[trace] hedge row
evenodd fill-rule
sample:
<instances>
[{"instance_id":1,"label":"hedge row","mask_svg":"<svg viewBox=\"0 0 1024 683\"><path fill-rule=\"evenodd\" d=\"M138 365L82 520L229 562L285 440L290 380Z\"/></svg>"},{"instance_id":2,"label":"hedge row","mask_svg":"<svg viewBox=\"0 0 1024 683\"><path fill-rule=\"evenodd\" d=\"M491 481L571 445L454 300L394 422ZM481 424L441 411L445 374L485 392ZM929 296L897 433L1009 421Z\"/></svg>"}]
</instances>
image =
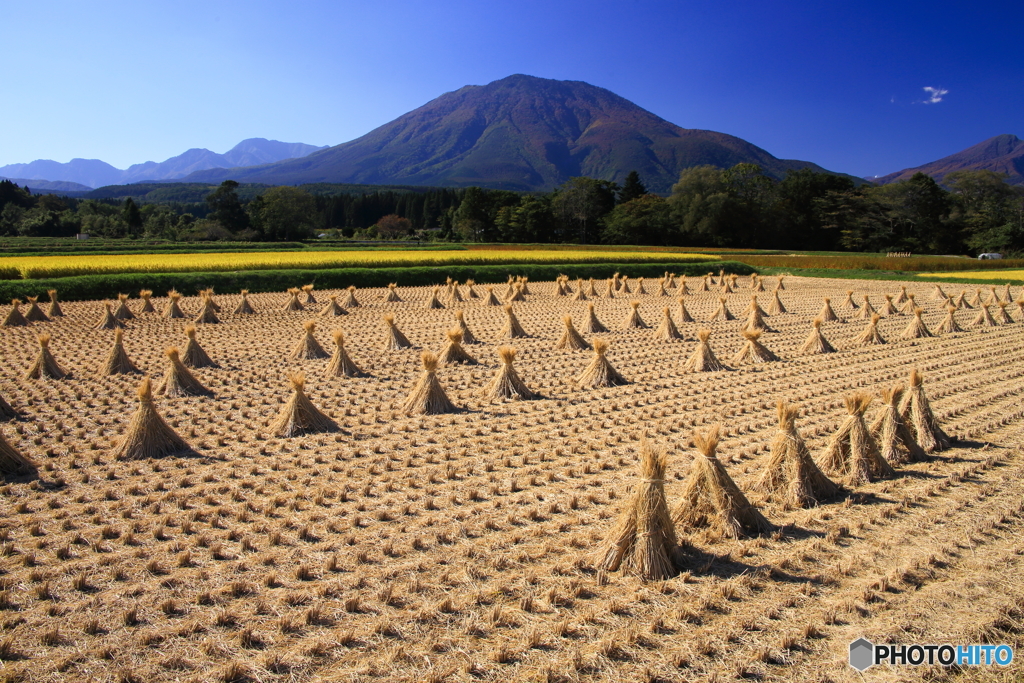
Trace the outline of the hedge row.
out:
<instances>
[{"instance_id":1,"label":"hedge row","mask_svg":"<svg viewBox=\"0 0 1024 683\"><path fill-rule=\"evenodd\" d=\"M659 263L549 264L460 265L429 267L260 270L254 271L175 273L138 273L27 280L0 281L0 302L36 296L45 301L47 289L58 289L59 299L66 301L112 299L122 292L137 296L140 289L150 289L159 297L173 288L187 296L207 287L222 293L233 293L245 288L252 292L282 292L291 287L312 284L321 289L337 289L354 285L361 288L382 287L393 281L404 287L444 283L447 277L463 282L471 278L480 283L505 282L508 275L525 276L534 281L549 281L561 274L574 278L606 279L618 272L631 277L657 278L667 271L690 276L702 275L719 269L745 276L755 271L750 266L733 260L696 263L665 262Z\"/></svg>"}]
</instances>

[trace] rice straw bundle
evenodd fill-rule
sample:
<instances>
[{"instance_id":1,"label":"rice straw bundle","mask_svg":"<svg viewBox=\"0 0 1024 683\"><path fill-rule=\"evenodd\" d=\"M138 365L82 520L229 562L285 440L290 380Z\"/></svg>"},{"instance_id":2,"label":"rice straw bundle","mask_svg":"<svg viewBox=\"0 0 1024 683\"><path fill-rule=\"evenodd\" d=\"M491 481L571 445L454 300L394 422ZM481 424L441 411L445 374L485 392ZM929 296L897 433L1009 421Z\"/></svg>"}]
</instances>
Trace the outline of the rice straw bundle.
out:
<instances>
[{"instance_id":1,"label":"rice straw bundle","mask_svg":"<svg viewBox=\"0 0 1024 683\"><path fill-rule=\"evenodd\" d=\"M560 275L555 281L554 296L561 297L566 296L566 292Z\"/></svg>"},{"instance_id":2,"label":"rice straw bundle","mask_svg":"<svg viewBox=\"0 0 1024 683\"><path fill-rule=\"evenodd\" d=\"M644 277L638 278L638 283L637 288L635 293L638 295L646 295L647 293L644 287Z\"/></svg>"},{"instance_id":3,"label":"rice straw bundle","mask_svg":"<svg viewBox=\"0 0 1024 683\"><path fill-rule=\"evenodd\" d=\"M254 314L255 312L248 299L249 290L245 289L241 289L241 300L232 313L238 315L247 315Z\"/></svg>"},{"instance_id":4,"label":"rice straw bundle","mask_svg":"<svg viewBox=\"0 0 1024 683\"><path fill-rule=\"evenodd\" d=\"M458 281L454 281L450 289L448 296L448 304L451 305L464 302L464 299L460 291Z\"/></svg>"},{"instance_id":5,"label":"rice straw bundle","mask_svg":"<svg viewBox=\"0 0 1024 683\"><path fill-rule=\"evenodd\" d=\"M906 314L911 314L918 308L915 300L915 294L911 293L907 295L907 302L902 312Z\"/></svg>"},{"instance_id":6,"label":"rice straw bundle","mask_svg":"<svg viewBox=\"0 0 1024 683\"><path fill-rule=\"evenodd\" d=\"M780 315L788 312L780 298L779 293L780 289L776 288L773 292L773 296L768 311L770 315Z\"/></svg>"},{"instance_id":7,"label":"rice straw bundle","mask_svg":"<svg viewBox=\"0 0 1024 683\"><path fill-rule=\"evenodd\" d=\"M800 354L824 354L837 352L836 350L824 336L821 330L822 322L820 318L815 318L812 322L812 331L800 349Z\"/></svg>"},{"instance_id":8,"label":"rice straw bundle","mask_svg":"<svg viewBox=\"0 0 1024 683\"><path fill-rule=\"evenodd\" d=\"M212 287L199 292L200 298L204 299L209 301L209 306L214 310L212 311L220 313L221 308L213 298L214 291Z\"/></svg>"},{"instance_id":9,"label":"rice straw bundle","mask_svg":"<svg viewBox=\"0 0 1024 683\"><path fill-rule=\"evenodd\" d=\"M831 305L830 298L825 297L823 306L817 317L819 319L823 322L845 322L835 312Z\"/></svg>"},{"instance_id":10,"label":"rice straw bundle","mask_svg":"<svg viewBox=\"0 0 1024 683\"><path fill-rule=\"evenodd\" d=\"M796 430L795 421L799 411L797 407L782 401L778 401L777 410L779 423L777 432L771 444L769 456L757 488L766 491L770 497L783 504L798 508L812 507L838 495L842 488L830 480L815 463L803 439Z\"/></svg>"},{"instance_id":11,"label":"rice straw bundle","mask_svg":"<svg viewBox=\"0 0 1024 683\"><path fill-rule=\"evenodd\" d=\"M384 317L387 328L383 346L383 350L390 351L413 347L408 338L396 327L394 314L388 313Z\"/></svg>"},{"instance_id":12,"label":"rice straw bundle","mask_svg":"<svg viewBox=\"0 0 1024 683\"><path fill-rule=\"evenodd\" d=\"M524 296L531 294L528 287L528 280L529 280L528 276L520 276L521 288L521 292Z\"/></svg>"},{"instance_id":13,"label":"rice straw bundle","mask_svg":"<svg viewBox=\"0 0 1024 683\"><path fill-rule=\"evenodd\" d=\"M784 285L784 276L779 276L778 279L776 286L776 290L784 290L786 289Z\"/></svg>"},{"instance_id":14,"label":"rice straw bundle","mask_svg":"<svg viewBox=\"0 0 1024 683\"><path fill-rule=\"evenodd\" d=\"M105 302L104 305L105 309L104 314L98 323L92 329L110 329L125 328L124 324L114 316L110 303Z\"/></svg>"},{"instance_id":15,"label":"rice straw bundle","mask_svg":"<svg viewBox=\"0 0 1024 683\"><path fill-rule=\"evenodd\" d=\"M777 361L781 360L776 354L760 343L759 339L762 334L760 330L752 329L742 330L742 336L746 339L745 343L732 359L731 363L735 366L741 365L748 362L757 364L760 363Z\"/></svg>"},{"instance_id":16,"label":"rice straw bundle","mask_svg":"<svg viewBox=\"0 0 1024 683\"><path fill-rule=\"evenodd\" d=\"M475 365L479 362L464 350L462 346L463 335L461 331L458 327L454 327L446 332L447 341L440 354L438 360L440 365L445 366L456 364L464 364Z\"/></svg>"},{"instance_id":17,"label":"rice straw bundle","mask_svg":"<svg viewBox=\"0 0 1024 683\"><path fill-rule=\"evenodd\" d=\"M26 297L29 305L29 309L25 315L26 319L32 322L45 322L50 320L38 305L37 301L38 297L30 296Z\"/></svg>"},{"instance_id":18,"label":"rice straw bundle","mask_svg":"<svg viewBox=\"0 0 1024 683\"><path fill-rule=\"evenodd\" d=\"M293 389L293 393L269 428L271 433L280 437L300 436L305 434L338 432L340 428L337 423L319 410L304 393L305 379L304 373L300 372L289 376Z\"/></svg>"},{"instance_id":19,"label":"rice straw bundle","mask_svg":"<svg viewBox=\"0 0 1024 683\"><path fill-rule=\"evenodd\" d=\"M901 314L895 306L893 300L892 295L886 293L884 296L886 302L883 308L882 312L887 316L899 315Z\"/></svg>"},{"instance_id":20,"label":"rice straw bundle","mask_svg":"<svg viewBox=\"0 0 1024 683\"><path fill-rule=\"evenodd\" d=\"M908 295L906 290L906 286L901 286L901 290L899 294L895 298L894 303L898 305L904 304L908 299Z\"/></svg>"},{"instance_id":21,"label":"rice straw bundle","mask_svg":"<svg viewBox=\"0 0 1024 683\"><path fill-rule=\"evenodd\" d=\"M608 279L606 289L604 294L604 298L615 298L615 285L613 279Z\"/></svg>"},{"instance_id":22,"label":"rice straw bundle","mask_svg":"<svg viewBox=\"0 0 1024 683\"><path fill-rule=\"evenodd\" d=\"M446 307L438 300L438 287L434 287L431 296L428 300L425 307L428 309L443 309Z\"/></svg>"},{"instance_id":23,"label":"rice straw bundle","mask_svg":"<svg viewBox=\"0 0 1024 683\"><path fill-rule=\"evenodd\" d=\"M998 305L999 310L996 316L995 316L998 323L1004 325L1013 324L1014 322L1010 316L1006 309L1010 302L1000 301Z\"/></svg>"},{"instance_id":24,"label":"rice straw bundle","mask_svg":"<svg viewBox=\"0 0 1024 683\"><path fill-rule=\"evenodd\" d=\"M759 275L752 287L752 292L764 292L765 288L763 283L763 279Z\"/></svg>"},{"instance_id":25,"label":"rice straw bundle","mask_svg":"<svg viewBox=\"0 0 1024 683\"><path fill-rule=\"evenodd\" d=\"M168 365L161 383L156 390L157 394L171 398L191 396L212 396L213 392L203 385L189 370L182 362L177 347L170 347L165 350L165 354L168 360Z\"/></svg>"},{"instance_id":26,"label":"rice straw bundle","mask_svg":"<svg viewBox=\"0 0 1024 683\"><path fill-rule=\"evenodd\" d=\"M685 296L681 296L677 299L679 306L679 317L681 323L691 323L695 322L688 310L685 304Z\"/></svg>"},{"instance_id":27,"label":"rice straw bundle","mask_svg":"<svg viewBox=\"0 0 1024 683\"><path fill-rule=\"evenodd\" d=\"M577 287L575 292L570 299L573 301L587 301L588 297L586 293L581 279L577 284Z\"/></svg>"},{"instance_id":28,"label":"rice straw bundle","mask_svg":"<svg viewBox=\"0 0 1024 683\"><path fill-rule=\"evenodd\" d=\"M720 288L720 292L723 294L729 294L734 292L733 288L730 283L729 279L725 277L720 278L721 283Z\"/></svg>"},{"instance_id":29,"label":"rice straw bundle","mask_svg":"<svg viewBox=\"0 0 1024 683\"><path fill-rule=\"evenodd\" d=\"M694 431L693 440L700 455L694 458L679 500L672 512L672 519L686 530L708 528L726 537L734 538L771 532L774 528L748 500L716 457L716 451L722 426L715 423L704 432Z\"/></svg>"},{"instance_id":30,"label":"rice straw bundle","mask_svg":"<svg viewBox=\"0 0 1024 683\"><path fill-rule=\"evenodd\" d=\"M936 330L941 334L963 332L963 329L960 327L955 318L955 313L957 309L955 305L948 305L946 308L947 312L946 316Z\"/></svg>"},{"instance_id":31,"label":"rice straw bundle","mask_svg":"<svg viewBox=\"0 0 1024 683\"><path fill-rule=\"evenodd\" d=\"M129 358L123 346L123 330L116 328L114 344L105 362L101 367L99 371L99 376L108 376L120 374L141 374L141 372Z\"/></svg>"},{"instance_id":32,"label":"rice straw bundle","mask_svg":"<svg viewBox=\"0 0 1024 683\"><path fill-rule=\"evenodd\" d=\"M583 338L573 325L571 316L565 314L562 318L565 328L555 346L556 349L564 349L573 350L590 349L591 345Z\"/></svg>"},{"instance_id":33,"label":"rice straw bundle","mask_svg":"<svg viewBox=\"0 0 1024 683\"><path fill-rule=\"evenodd\" d=\"M301 290L293 287L288 289L287 291L290 296L289 299L283 309L283 312L288 312L301 311L305 310L299 298Z\"/></svg>"},{"instance_id":34,"label":"rice straw bundle","mask_svg":"<svg viewBox=\"0 0 1024 683\"><path fill-rule=\"evenodd\" d=\"M355 296L356 288L354 285L350 285L346 291L345 298L342 302L342 306L346 308L351 308L360 307L361 305Z\"/></svg>"},{"instance_id":35,"label":"rice straw bundle","mask_svg":"<svg viewBox=\"0 0 1024 683\"><path fill-rule=\"evenodd\" d=\"M336 348L326 369L325 373L327 377L360 377L366 374L355 363L348 354L344 346L344 335L342 331L337 329L332 331L332 336Z\"/></svg>"},{"instance_id":36,"label":"rice straw bundle","mask_svg":"<svg viewBox=\"0 0 1024 683\"><path fill-rule=\"evenodd\" d=\"M50 296L50 309L45 313L51 317L63 317L63 312L60 308L60 305L57 301L57 290L46 290L46 294Z\"/></svg>"},{"instance_id":37,"label":"rice straw bundle","mask_svg":"<svg viewBox=\"0 0 1024 683\"><path fill-rule=\"evenodd\" d=\"M755 297L749 315L741 330L755 330L759 332L775 332L776 330L768 326L763 316L763 311L757 303Z\"/></svg>"},{"instance_id":38,"label":"rice straw bundle","mask_svg":"<svg viewBox=\"0 0 1024 683\"><path fill-rule=\"evenodd\" d=\"M663 317L661 323L655 332L655 337L659 339L665 340L684 339L684 336L680 333L671 316L669 307L663 307Z\"/></svg>"},{"instance_id":39,"label":"rice straw bundle","mask_svg":"<svg viewBox=\"0 0 1024 683\"><path fill-rule=\"evenodd\" d=\"M914 437L915 441L928 453L944 450L951 446L951 438L943 431L933 413L923 388L923 375L915 368L911 370L909 388L902 398L899 411Z\"/></svg>"},{"instance_id":40,"label":"rice straw bundle","mask_svg":"<svg viewBox=\"0 0 1024 683\"><path fill-rule=\"evenodd\" d=\"M424 368L424 372L415 385L402 406L402 411L411 414L436 414L456 412L457 409L447 396L436 375L438 364L438 357L429 351L423 351L421 357Z\"/></svg>"},{"instance_id":41,"label":"rice straw bundle","mask_svg":"<svg viewBox=\"0 0 1024 683\"><path fill-rule=\"evenodd\" d=\"M0 475L5 477L12 476L34 475L37 472L37 468L33 461L16 449L10 443L0 431Z\"/></svg>"},{"instance_id":42,"label":"rice straw bundle","mask_svg":"<svg viewBox=\"0 0 1024 683\"><path fill-rule=\"evenodd\" d=\"M150 378L144 377L138 389L139 406L133 415L121 440L111 453L116 460L131 460L155 458L175 454L193 453L193 449L166 423L153 406Z\"/></svg>"},{"instance_id":43,"label":"rice straw bundle","mask_svg":"<svg viewBox=\"0 0 1024 683\"><path fill-rule=\"evenodd\" d=\"M664 285L664 281L660 280L658 282L658 289L655 295L661 297L668 296L667 292Z\"/></svg>"},{"instance_id":44,"label":"rice straw bundle","mask_svg":"<svg viewBox=\"0 0 1024 683\"><path fill-rule=\"evenodd\" d=\"M689 293L689 290L686 277L685 275L681 275L679 281L677 292L678 295L683 296ZM671 281L670 284L671 287Z\"/></svg>"},{"instance_id":45,"label":"rice straw bundle","mask_svg":"<svg viewBox=\"0 0 1024 683\"><path fill-rule=\"evenodd\" d=\"M593 278L589 278L589 288L586 294L591 297L595 297L599 295L596 289L595 283Z\"/></svg>"},{"instance_id":46,"label":"rice straw bundle","mask_svg":"<svg viewBox=\"0 0 1024 683\"><path fill-rule=\"evenodd\" d=\"M854 339L855 343L861 346L882 345L888 343L880 334L877 328L880 317L877 313L874 313L865 330Z\"/></svg>"},{"instance_id":47,"label":"rice straw bundle","mask_svg":"<svg viewBox=\"0 0 1024 683\"><path fill-rule=\"evenodd\" d=\"M582 388L597 388L617 386L629 383L611 364L606 357L606 353L609 347L609 341L599 338L593 341L594 357L590 363L575 379L575 384Z\"/></svg>"},{"instance_id":48,"label":"rice straw bundle","mask_svg":"<svg viewBox=\"0 0 1024 683\"><path fill-rule=\"evenodd\" d=\"M971 308L979 307L982 303L981 294L981 288L976 288L973 296L970 301Z\"/></svg>"},{"instance_id":49,"label":"rice straw bundle","mask_svg":"<svg viewBox=\"0 0 1024 683\"><path fill-rule=\"evenodd\" d=\"M168 301L162 314L162 317L169 319L175 319L184 318L185 316L178 303L181 297L180 293L173 290L168 291Z\"/></svg>"},{"instance_id":50,"label":"rice straw bundle","mask_svg":"<svg viewBox=\"0 0 1024 683\"><path fill-rule=\"evenodd\" d=\"M15 409L0 395L0 420L11 420L19 417L19 412Z\"/></svg>"},{"instance_id":51,"label":"rice straw bundle","mask_svg":"<svg viewBox=\"0 0 1024 683\"><path fill-rule=\"evenodd\" d=\"M600 552L600 567L608 571L623 570L645 581L663 581L678 574L672 559L677 543L674 526L669 510L664 489L667 456L664 451L656 448L645 436L640 443L639 471L640 479L633 488L626 504Z\"/></svg>"},{"instance_id":52,"label":"rice straw bundle","mask_svg":"<svg viewBox=\"0 0 1024 683\"><path fill-rule=\"evenodd\" d=\"M863 297L864 302L860 309L859 317L862 319L870 320L872 316L877 313L870 302L869 297L866 293Z\"/></svg>"},{"instance_id":53,"label":"rice straw bundle","mask_svg":"<svg viewBox=\"0 0 1024 683\"><path fill-rule=\"evenodd\" d=\"M624 294L631 294L633 293L628 284L628 278L623 275L618 292Z\"/></svg>"},{"instance_id":54,"label":"rice straw bundle","mask_svg":"<svg viewBox=\"0 0 1024 683\"><path fill-rule=\"evenodd\" d=\"M971 327L993 327L998 325L990 312L990 305L987 303L982 303L976 317L971 323Z\"/></svg>"},{"instance_id":55,"label":"rice straw bundle","mask_svg":"<svg viewBox=\"0 0 1024 683\"><path fill-rule=\"evenodd\" d=\"M63 379L69 376L59 365L49 349L49 343L51 339L50 334L41 334L37 337L40 348L35 360L24 375L25 379Z\"/></svg>"},{"instance_id":56,"label":"rice straw bundle","mask_svg":"<svg viewBox=\"0 0 1024 683\"><path fill-rule=\"evenodd\" d=\"M216 314L215 304L209 293L204 292L202 296L203 300L203 304L197 316L194 321L197 324L218 324L221 322Z\"/></svg>"},{"instance_id":57,"label":"rice straw bundle","mask_svg":"<svg viewBox=\"0 0 1024 683\"><path fill-rule=\"evenodd\" d=\"M957 298L957 299L952 302L956 305L958 309L972 308L966 299L966 293L963 289Z\"/></svg>"},{"instance_id":58,"label":"rice straw bundle","mask_svg":"<svg viewBox=\"0 0 1024 683\"><path fill-rule=\"evenodd\" d=\"M386 303L401 302L402 300L397 293L397 283L389 283L382 301Z\"/></svg>"},{"instance_id":59,"label":"rice straw bundle","mask_svg":"<svg viewBox=\"0 0 1024 683\"><path fill-rule=\"evenodd\" d=\"M493 401L506 399L517 400L530 400L538 398L537 394L529 389L514 368L513 364L517 354L516 349L506 346L500 346L497 351L500 362L499 370L494 377L484 388L482 392L484 398Z\"/></svg>"},{"instance_id":60,"label":"rice straw bundle","mask_svg":"<svg viewBox=\"0 0 1024 683\"><path fill-rule=\"evenodd\" d=\"M475 281L472 279L467 279L466 281L467 293L466 291L467 298L471 299L480 298L478 293L475 290Z\"/></svg>"},{"instance_id":61,"label":"rice straw bundle","mask_svg":"<svg viewBox=\"0 0 1024 683\"><path fill-rule=\"evenodd\" d=\"M320 312L319 315L323 317L337 317L345 315L348 315L348 311L339 304L337 295L330 295L329 300Z\"/></svg>"},{"instance_id":62,"label":"rice straw bundle","mask_svg":"<svg viewBox=\"0 0 1024 683\"><path fill-rule=\"evenodd\" d=\"M929 338L935 336L927 327L922 318L923 310L920 308L915 308L913 318L901 334L901 339L907 340L921 338Z\"/></svg>"},{"instance_id":63,"label":"rice straw bundle","mask_svg":"<svg viewBox=\"0 0 1024 683\"><path fill-rule=\"evenodd\" d=\"M141 308L140 313L156 313L156 310L151 301L152 291L147 289L144 289L139 292L140 297L143 301L143 307Z\"/></svg>"},{"instance_id":64,"label":"rice straw bundle","mask_svg":"<svg viewBox=\"0 0 1024 683\"><path fill-rule=\"evenodd\" d=\"M608 332L608 330L598 319L595 312L595 308L593 303L588 303L588 314L581 328L582 332L590 334Z\"/></svg>"},{"instance_id":65,"label":"rice straw bundle","mask_svg":"<svg viewBox=\"0 0 1024 683\"><path fill-rule=\"evenodd\" d=\"M1004 290L1004 300L1007 304L1013 302L1013 298L1011 292L1011 287L1010 283L1006 283Z\"/></svg>"},{"instance_id":66,"label":"rice straw bundle","mask_svg":"<svg viewBox=\"0 0 1024 683\"><path fill-rule=\"evenodd\" d=\"M201 346L196 338L197 328L193 325L189 325L184 329L188 339L182 358L183 364L191 368L196 368L211 367L216 368L220 366L213 361Z\"/></svg>"},{"instance_id":67,"label":"rice straw bundle","mask_svg":"<svg viewBox=\"0 0 1024 683\"><path fill-rule=\"evenodd\" d=\"M506 315L506 323L497 336L501 339L507 339L527 337L527 334L520 324L514 313L512 305L506 305L504 308Z\"/></svg>"},{"instance_id":68,"label":"rice straw bundle","mask_svg":"<svg viewBox=\"0 0 1024 683\"><path fill-rule=\"evenodd\" d=\"M872 436L864 420L864 414L872 399L871 395L865 392L855 392L844 397L849 415L829 440L816 462L825 473L844 477L846 482L855 486L895 474L890 465L882 458L875 440Z\"/></svg>"},{"instance_id":69,"label":"rice straw bundle","mask_svg":"<svg viewBox=\"0 0 1024 683\"><path fill-rule=\"evenodd\" d=\"M309 304L314 304L318 303L316 299L313 294L314 284L306 284L301 287L301 291L305 294L305 298L304 303Z\"/></svg>"},{"instance_id":70,"label":"rice straw bundle","mask_svg":"<svg viewBox=\"0 0 1024 683\"><path fill-rule=\"evenodd\" d=\"M478 341L466 324L463 311L459 309L455 311L456 325L462 334L462 342L465 344L469 344L478 343Z\"/></svg>"},{"instance_id":71,"label":"rice straw bundle","mask_svg":"<svg viewBox=\"0 0 1024 683\"><path fill-rule=\"evenodd\" d=\"M726 297L719 297L720 304L718 308L709 319L709 321L728 321L735 320L735 317L727 307L727 301Z\"/></svg>"},{"instance_id":72,"label":"rice straw bundle","mask_svg":"<svg viewBox=\"0 0 1024 683\"><path fill-rule=\"evenodd\" d=\"M289 357L290 360L304 360L328 358L329 354L325 351L315 338L314 334L316 326L316 322L311 319L303 323L304 333L293 349Z\"/></svg>"},{"instance_id":73,"label":"rice straw bundle","mask_svg":"<svg viewBox=\"0 0 1024 683\"><path fill-rule=\"evenodd\" d=\"M649 327L643 320L638 311L638 309L640 302L634 299L630 304L631 309L623 321L623 329L648 329Z\"/></svg>"},{"instance_id":74,"label":"rice straw bundle","mask_svg":"<svg viewBox=\"0 0 1024 683\"><path fill-rule=\"evenodd\" d=\"M709 292L710 290L709 284L710 274L704 276L699 282L697 286L694 291L697 292Z\"/></svg>"},{"instance_id":75,"label":"rice straw bundle","mask_svg":"<svg viewBox=\"0 0 1024 683\"><path fill-rule=\"evenodd\" d=\"M30 322L26 318L20 309L21 301L17 299L12 299L12 309L4 320L2 327L14 327L29 326Z\"/></svg>"},{"instance_id":76,"label":"rice straw bundle","mask_svg":"<svg viewBox=\"0 0 1024 683\"><path fill-rule=\"evenodd\" d=\"M845 310L856 311L858 307L857 306L853 299L854 290L846 290L846 298L841 307Z\"/></svg>"},{"instance_id":77,"label":"rice straw bundle","mask_svg":"<svg viewBox=\"0 0 1024 683\"><path fill-rule=\"evenodd\" d=\"M698 344L692 354L683 367L683 371L694 372L711 372L727 370L729 369L718 360L710 346L709 341L711 330L706 328L702 328L697 332Z\"/></svg>"},{"instance_id":78,"label":"rice straw bundle","mask_svg":"<svg viewBox=\"0 0 1024 683\"><path fill-rule=\"evenodd\" d=\"M932 298L933 301L943 302L949 298L943 290L939 284L935 284L933 291Z\"/></svg>"},{"instance_id":79,"label":"rice straw bundle","mask_svg":"<svg viewBox=\"0 0 1024 683\"><path fill-rule=\"evenodd\" d=\"M483 304L489 306L499 306L502 305L494 293L494 286L487 286L486 289L487 294L484 300Z\"/></svg>"},{"instance_id":80,"label":"rice straw bundle","mask_svg":"<svg viewBox=\"0 0 1024 683\"><path fill-rule=\"evenodd\" d=\"M118 298L119 304L117 308L114 312L115 317L120 320L126 320L135 319L136 316L134 315L127 305L128 295L122 294L118 294Z\"/></svg>"},{"instance_id":81,"label":"rice straw bundle","mask_svg":"<svg viewBox=\"0 0 1024 683\"><path fill-rule=\"evenodd\" d=\"M927 456L914 437L899 411L899 404L904 392L904 385L896 384L882 391L883 403L871 426L871 434L876 440L881 455L891 466L898 466L911 462L923 461Z\"/></svg>"},{"instance_id":82,"label":"rice straw bundle","mask_svg":"<svg viewBox=\"0 0 1024 683\"><path fill-rule=\"evenodd\" d=\"M991 305L996 305L999 303L1000 299L996 291L995 286L989 286L989 293L988 297L985 302Z\"/></svg>"},{"instance_id":83,"label":"rice straw bundle","mask_svg":"<svg viewBox=\"0 0 1024 683\"><path fill-rule=\"evenodd\" d=\"M509 274L505 293L503 298L508 299L514 295L515 291L515 281L513 277Z\"/></svg>"}]
</instances>

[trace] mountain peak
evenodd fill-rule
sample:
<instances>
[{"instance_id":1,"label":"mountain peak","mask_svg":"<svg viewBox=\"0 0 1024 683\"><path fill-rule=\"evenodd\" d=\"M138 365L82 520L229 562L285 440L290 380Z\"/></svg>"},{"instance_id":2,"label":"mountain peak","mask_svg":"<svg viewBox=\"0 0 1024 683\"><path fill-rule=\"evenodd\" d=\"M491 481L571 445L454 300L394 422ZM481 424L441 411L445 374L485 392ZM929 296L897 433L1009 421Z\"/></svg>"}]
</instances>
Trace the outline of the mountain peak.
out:
<instances>
[{"instance_id":1,"label":"mountain peak","mask_svg":"<svg viewBox=\"0 0 1024 683\"><path fill-rule=\"evenodd\" d=\"M925 173L941 183L946 175L958 170L989 170L1007 175L1007 183L1014 185L1024 185L1024 141L1012 134L1002 134L990 138L956 153L932 162L916 167L907 169L875 179L877 183L885 184L908 179L918 172Z\"/></svg>"},{"instance_id":2,"label":"mountain peak","mask_svg":"<svg viewBox=\"0 0 1024 683\"><path fill-rule=\"evenodd\" d=\"M786 162L739 138L716 132L682 129L608 90L582 81L556 80L515 73L482 86L469 85L444 94L357 139L312 154L308 157L245 169L218 169L190 175L187 180L214 182L228 178L246 182L297 184L317 182L451 186L477 185L516 190L547 190L580 175L621 182L631 170L636 170L653 191L667 192L684 168L705 163L726 168L741 162L757 163L769 174L781 178L789 168L817 167L807 162Z\"/></svg>"}]
</instances>

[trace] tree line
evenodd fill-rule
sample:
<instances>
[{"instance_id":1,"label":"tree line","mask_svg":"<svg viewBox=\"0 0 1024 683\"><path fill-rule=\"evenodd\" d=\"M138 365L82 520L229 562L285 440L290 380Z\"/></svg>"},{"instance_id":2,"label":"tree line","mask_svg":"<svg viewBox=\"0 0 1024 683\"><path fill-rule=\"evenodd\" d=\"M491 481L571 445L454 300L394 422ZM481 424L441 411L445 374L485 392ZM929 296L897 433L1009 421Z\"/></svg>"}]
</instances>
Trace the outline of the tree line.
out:
<instances>
[{"instance_id":1,"label":"tree line","mask_svg":"<svg viewBox=\"0 0 1024 683\"><path fill-rule=\"evenodd\" d=\"M944 177L944 187L920 172L908 180L879 186L809 169L790 171L781 181L770 177L754 164L739 164L727 170L704 165L684 170L668 197L647 192L637 172L631 172L622 185L588 177L573 178L550 193L527 193L469 187L353 192L309 191L301 187L271 187L243 201L235 181L225 181L200 203L123 201L36 195L8 181L0 181L0 235L67 236L82 232L108 237L139 237L190 240L296 241L326 235L339 238L439 240L481 242L612 244L885 252L954 253L997 251L1011 255L1024 253L1024 188L1008 185L1002 175L989 171L956 171Z\"/></svg>"}]
</instances>

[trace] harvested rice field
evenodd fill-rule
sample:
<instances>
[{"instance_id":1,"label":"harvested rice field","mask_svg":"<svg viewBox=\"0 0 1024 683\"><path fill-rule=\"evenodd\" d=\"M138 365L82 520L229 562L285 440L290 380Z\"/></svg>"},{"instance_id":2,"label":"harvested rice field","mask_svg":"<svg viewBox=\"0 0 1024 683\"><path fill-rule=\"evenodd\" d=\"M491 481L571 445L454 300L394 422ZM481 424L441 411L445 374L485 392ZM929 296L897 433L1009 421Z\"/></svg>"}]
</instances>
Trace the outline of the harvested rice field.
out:
<instances>
[{"instance_id":1,"label":"harvested rice field","mask_svg":"<svg viewBox=\"0 0 1024 683\"><path fill-rule=\"evenodd\" d=\"M581 284L588 300L574 300L581 283L528 282L525 289L496 284L492 294L513 307L486 304L487 286L465 287L410 288L363 290L280 293L247 295L253 313L235 313L240 294L180 297L181 319L161 316L172 300L155 296L151 314L134 298L123 330L95 329L118 302L61 302L63 317L0 328L0 396L17 413L0 423L3 438L37 470L6 476L0 507L0 678L11 681L727 681L975 680L979 671L881 666L860 675L847 665L847 644L862 636L879 643L1019 643L1024 609L1024 360L1024 320L1018 300L1020 288L964 292L946 284L944 301L931 283L901 283L786 278L774 306L777 278L740 278L731 294L689 277L683 317L679 282L628 282L609 299L607 282ZM758 298L761 334L742 335L752 294ZM1021 675L1017 663L989 674L997 681ZM608 333L587 332L589 305ZM347 358L339 360L332 330L341 330ZM559 349L569 315L577 334ZM680 338L666 338L665 306ZM479 363L444 364L460 351ZM895 425L869 437L875 419ZM8 453L0 462L8 471L20 464ZM40 358L40 335L48 335L48 356ZM457 413L415 413L451 405ZM799 461L804 475L778 468ZM779 358L756 364L763 348ZM935 336L903 339L924 327ZM458 308L466 329L453 334Z\"/></svg>"}]
</instances>

